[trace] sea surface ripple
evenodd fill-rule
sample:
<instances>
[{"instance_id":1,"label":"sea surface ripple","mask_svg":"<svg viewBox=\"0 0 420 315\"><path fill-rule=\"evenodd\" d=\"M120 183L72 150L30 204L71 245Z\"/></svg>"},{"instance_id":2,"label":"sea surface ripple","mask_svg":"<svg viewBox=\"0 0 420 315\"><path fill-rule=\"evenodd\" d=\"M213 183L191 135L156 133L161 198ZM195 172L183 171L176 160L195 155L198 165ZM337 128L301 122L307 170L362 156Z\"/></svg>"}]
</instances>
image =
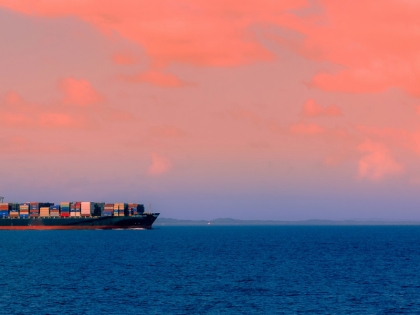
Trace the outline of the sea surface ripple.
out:
<instances>
[{"instance_id":1,"label":"sea surface ripple","mask_svg":"<svg viewBox=\"0 0 420 315\"><path fill-rule=\"evenodd\" d=\"M0 231L0 314L271 314L420 314L420 226L234 226L168 227L162 226L152 230L44 231Z\"/></svg>"}]
</instances>

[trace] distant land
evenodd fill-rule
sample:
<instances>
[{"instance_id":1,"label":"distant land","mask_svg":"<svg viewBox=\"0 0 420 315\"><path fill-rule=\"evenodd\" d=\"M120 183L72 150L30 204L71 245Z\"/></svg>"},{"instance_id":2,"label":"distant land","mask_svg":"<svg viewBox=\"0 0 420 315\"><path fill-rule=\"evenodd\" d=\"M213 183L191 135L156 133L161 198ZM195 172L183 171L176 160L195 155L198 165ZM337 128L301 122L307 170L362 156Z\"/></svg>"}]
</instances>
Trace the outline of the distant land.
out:
<instances>
[{"instance_id":1,"label":"distant land","mask_svg":"<svg viewBox=\"0 0 420 315\"><path fill-rule=\"evenodd\" d=\"M161 226L206 226L210 225L221 226L239 226L262 225L290 225L297 226L295 225L310 226L357 226L380 225L420 225L420 221L403 221L369 220L314 220L289 221L267 220L243 220L228 218L220 218L212 220L183 220L168 218L159 218L154 222L154 227Z\"/></svg>"}]
</instances>

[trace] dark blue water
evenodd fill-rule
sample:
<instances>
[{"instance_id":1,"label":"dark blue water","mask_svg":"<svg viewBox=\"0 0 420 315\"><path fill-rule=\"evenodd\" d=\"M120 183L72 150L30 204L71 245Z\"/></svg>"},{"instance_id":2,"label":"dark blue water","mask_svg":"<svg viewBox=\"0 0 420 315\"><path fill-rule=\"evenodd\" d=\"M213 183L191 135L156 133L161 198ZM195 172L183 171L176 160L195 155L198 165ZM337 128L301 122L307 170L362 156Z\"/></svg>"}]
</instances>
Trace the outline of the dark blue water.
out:
<instances>
[{"instance_id":1,"label":"dark blue water","mask_svg":"<svg viewBox=\"0 0 420 315\"><path fill-rule=\"evenodd\" d=\"M0 231L0 314L237 314L420 314L420 227L268 227L162 227L149 231Z\"/></svg>"}]
</instances>

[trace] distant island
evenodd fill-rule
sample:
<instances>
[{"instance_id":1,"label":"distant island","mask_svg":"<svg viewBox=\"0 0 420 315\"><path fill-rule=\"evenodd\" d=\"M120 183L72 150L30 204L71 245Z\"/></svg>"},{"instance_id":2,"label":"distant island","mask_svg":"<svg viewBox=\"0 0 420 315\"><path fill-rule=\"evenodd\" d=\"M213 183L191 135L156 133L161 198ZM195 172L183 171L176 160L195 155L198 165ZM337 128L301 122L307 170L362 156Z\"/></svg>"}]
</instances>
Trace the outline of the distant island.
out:
<instances>
[{"instance_id":1,"label":"distant island","mask_svg":"<svg viewBox=\"0 0 420 315\"><path fill-rule=\"evenodd\" d=\"M228 218L220 218L212 220L184 220L169 218L158 218L154 224L155 227L160 226L207 226L211 225L220 226L245 226L256 225L260 226L265 225L277 226L275 225L288 226L331 226L355 226L386 225L420 225L420 221L403 221L369 220L319 220L315 219L311 220L289 221L269 220L243 220Z\"/></svg>"}]
</instances>

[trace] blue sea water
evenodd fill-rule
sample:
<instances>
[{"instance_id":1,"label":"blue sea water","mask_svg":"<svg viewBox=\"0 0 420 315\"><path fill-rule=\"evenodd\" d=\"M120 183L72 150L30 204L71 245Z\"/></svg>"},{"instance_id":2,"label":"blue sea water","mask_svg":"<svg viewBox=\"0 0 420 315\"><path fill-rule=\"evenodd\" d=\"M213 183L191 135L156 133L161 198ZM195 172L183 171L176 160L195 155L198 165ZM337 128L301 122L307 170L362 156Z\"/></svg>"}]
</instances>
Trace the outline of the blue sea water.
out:
<instances>
[{"instance_id":1,"label":"blue sea water","mask_svg":"<svg viewBox=\"0 0 420 315\"><path fill-rule=\"evenodd\" d=\"M420 227L409 226L205 226L201 227L158 227L152 230L56 231L0 231L0 314L398 314L420 314Z\"/></svg>"}]
</instances>

